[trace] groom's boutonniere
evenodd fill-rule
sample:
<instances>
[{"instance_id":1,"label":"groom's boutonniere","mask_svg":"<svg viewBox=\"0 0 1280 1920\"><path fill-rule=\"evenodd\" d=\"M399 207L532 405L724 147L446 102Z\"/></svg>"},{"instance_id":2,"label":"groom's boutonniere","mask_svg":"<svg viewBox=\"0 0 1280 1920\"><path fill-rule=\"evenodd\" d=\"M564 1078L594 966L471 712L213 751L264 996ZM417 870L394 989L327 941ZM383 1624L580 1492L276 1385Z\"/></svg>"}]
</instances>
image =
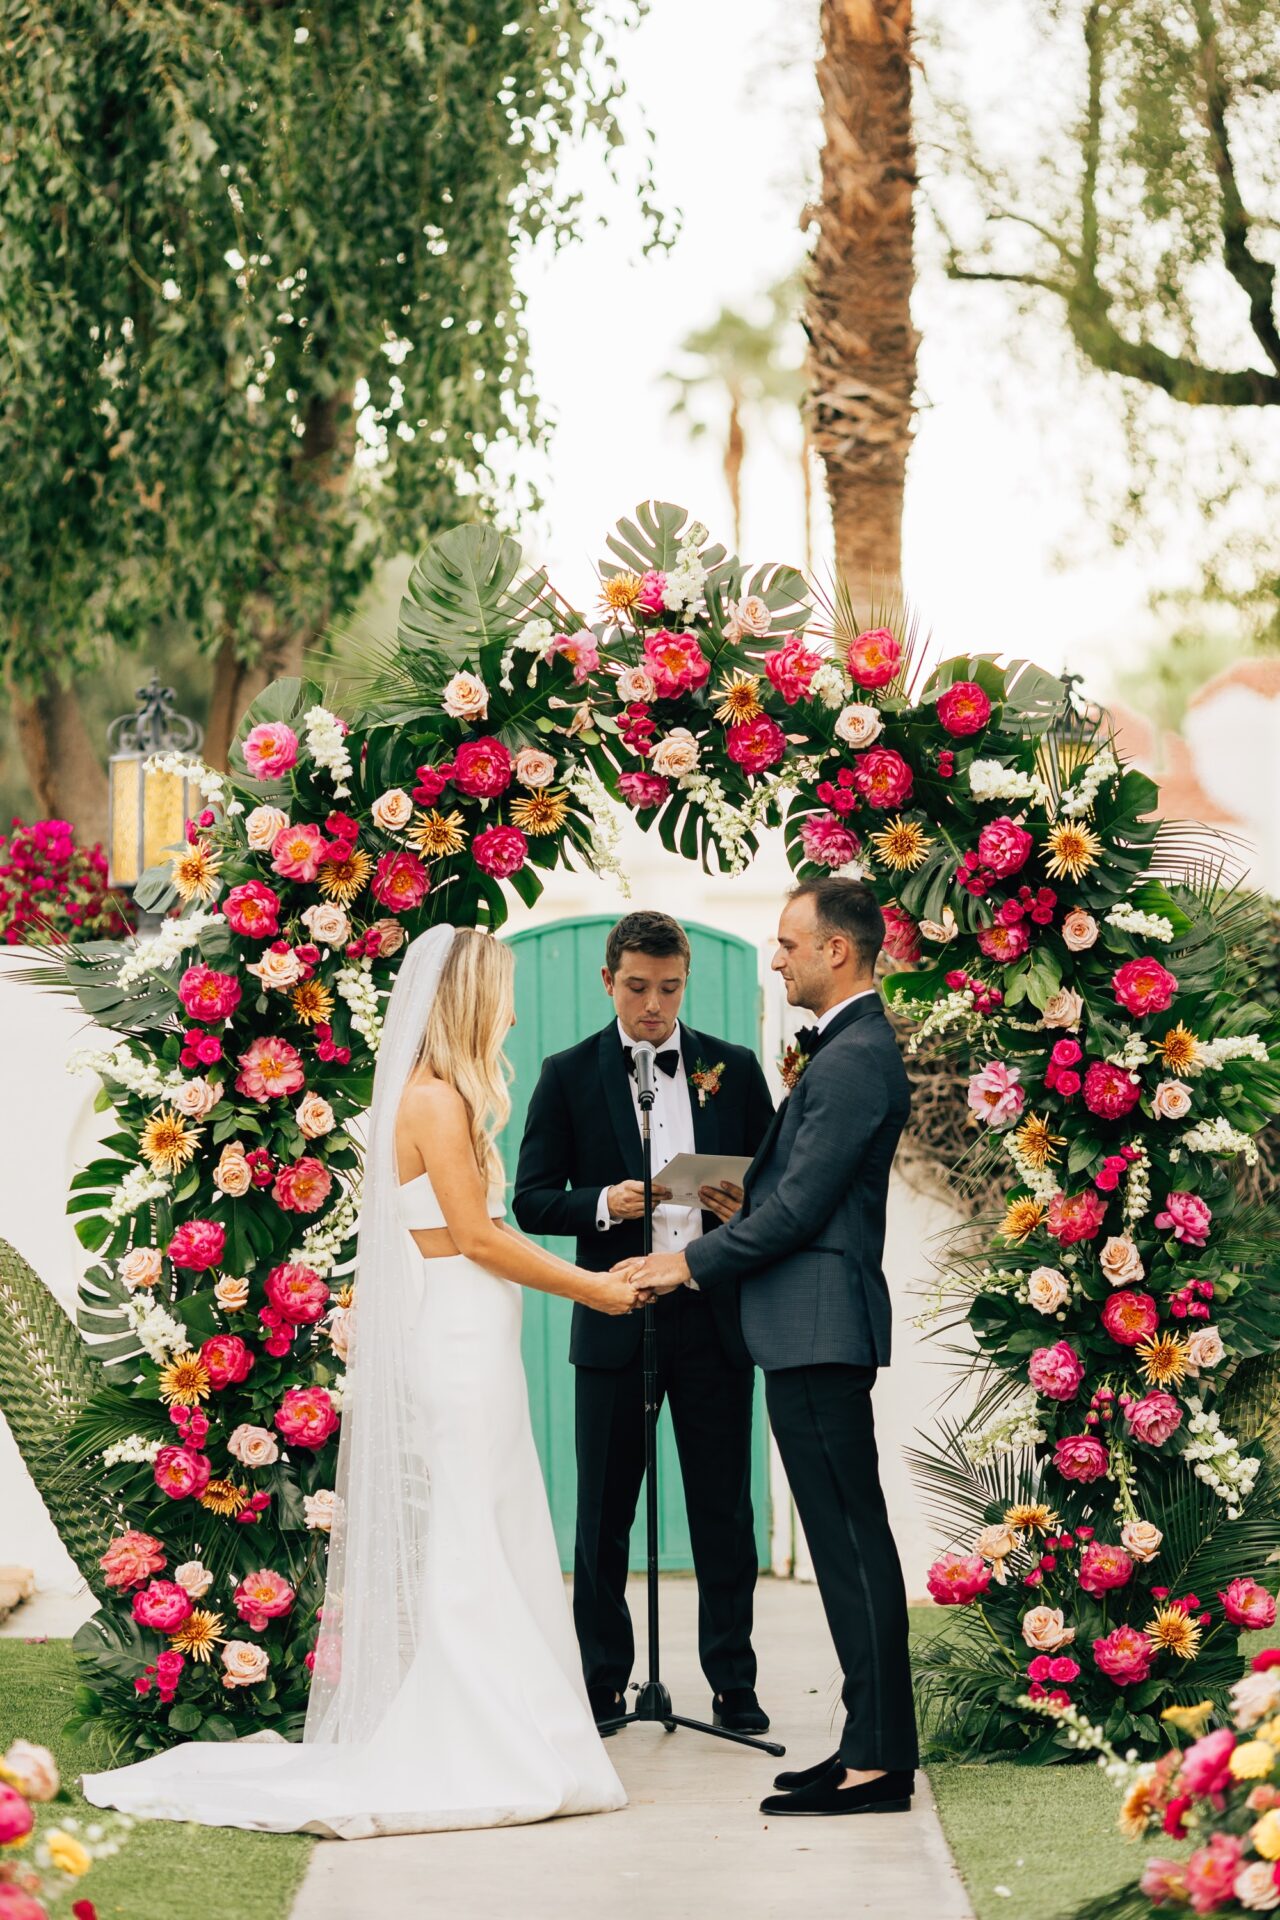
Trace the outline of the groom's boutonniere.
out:
<instances>
[{"instance_id":1,"label":"groom's boutonniere","mask_svg":"<svg viewBox=\"0 0 1280 1920\"><path fill-rule=\"evenodd\" d=\"M691 1085L697 1090L699 1107L705 1107L708 1098L717 1095L720 1090L722 1077L726 1067L723 1061L710 1065L699 1059L689 1077Z\"/></svg>"},{"instance_id":2,"label":"groom's boutonniere","mask_svg":"<svg viewBox=\"0 0 1280 1920\"><path fill-rule=\"evenodd\" d=\"M786 1047L778 1062L780 1076L788 1092L793 1090L809 1063L810 1056L793 1042Z\"/></svg>"}]
</instances>

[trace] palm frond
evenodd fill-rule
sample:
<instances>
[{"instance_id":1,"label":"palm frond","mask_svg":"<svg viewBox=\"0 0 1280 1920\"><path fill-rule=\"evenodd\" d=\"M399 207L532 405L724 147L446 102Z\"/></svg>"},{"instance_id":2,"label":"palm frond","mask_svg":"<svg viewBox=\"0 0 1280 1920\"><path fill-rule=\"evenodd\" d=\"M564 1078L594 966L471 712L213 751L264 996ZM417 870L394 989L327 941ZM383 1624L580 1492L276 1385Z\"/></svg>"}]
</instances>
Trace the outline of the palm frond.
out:
<instances>
[{"instance_id":1,"label":"palm frond","mask_svg":"<svg viewBox=\"0 0 1280 1920\"><path fill-rule=\"evenodd\" d=\"M1137 1881L1089 1901L1073 1911L1070 1920L1151 1920L1152 1902L1141 1890Z\"/></svg>"}]
</instances>

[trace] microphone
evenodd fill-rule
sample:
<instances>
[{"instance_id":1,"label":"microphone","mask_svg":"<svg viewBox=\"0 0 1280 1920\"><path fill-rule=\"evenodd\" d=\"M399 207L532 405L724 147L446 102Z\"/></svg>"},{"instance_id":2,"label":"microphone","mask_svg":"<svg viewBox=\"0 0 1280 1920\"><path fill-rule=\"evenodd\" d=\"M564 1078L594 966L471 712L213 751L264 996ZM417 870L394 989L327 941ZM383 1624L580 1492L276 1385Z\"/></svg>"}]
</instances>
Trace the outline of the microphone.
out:
<instances>
[{"instance_id":1,"label":"microphone","mask_svg":"<svg viewBox=\"0 0 1280 1920\"><path fill-rule=\"evenodd\" d=\"M638 1102L642 1110L647 1111L653 1107L656 1095L655 1080L656 1049L653 1043L641 1041L634 1044L632 1051Z\"/></svg>"}]
</instances>

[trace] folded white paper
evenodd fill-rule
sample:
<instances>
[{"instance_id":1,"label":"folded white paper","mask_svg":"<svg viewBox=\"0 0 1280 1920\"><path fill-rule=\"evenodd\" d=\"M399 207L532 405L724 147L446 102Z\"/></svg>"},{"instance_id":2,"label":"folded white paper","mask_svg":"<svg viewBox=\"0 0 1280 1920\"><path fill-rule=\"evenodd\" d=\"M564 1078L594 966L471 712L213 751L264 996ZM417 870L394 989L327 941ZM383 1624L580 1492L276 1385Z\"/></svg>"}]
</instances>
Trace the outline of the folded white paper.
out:
<instances>
[{"instance_id":1,"label":"folded white paper","mask_svg":"<svg viewBox=\"0 0 1280 1920\"><path fill-rule=\"evenodd\" d=\"M745 1173L751 1162L751 1156L726 1154L698 1154L680 1153L653 1175L654 1185L671 1188L671 1205L700 1206L699 1189L704 1186L717 1186L725 1180L741 1187Z\"/></svg>"}]
</instances>

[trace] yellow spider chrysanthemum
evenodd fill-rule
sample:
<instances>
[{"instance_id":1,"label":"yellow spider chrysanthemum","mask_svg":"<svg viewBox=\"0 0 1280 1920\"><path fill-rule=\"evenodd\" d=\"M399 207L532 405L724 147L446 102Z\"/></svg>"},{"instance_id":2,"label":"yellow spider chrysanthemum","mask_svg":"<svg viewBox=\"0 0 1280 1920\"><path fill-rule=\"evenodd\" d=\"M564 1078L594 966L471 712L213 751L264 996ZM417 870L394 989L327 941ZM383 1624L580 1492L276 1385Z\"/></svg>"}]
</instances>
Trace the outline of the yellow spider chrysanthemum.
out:
<instances>
[{"instance_id":1,"label":"yellow spider chrysanthemum","mask_svg":"<svg viewBox=\"0 0 1280 1920\"><path fill-rule=\"evenodd\" d=\"M535 837L556 833L563 827L568 811L568 800L564 793L541 788L512 803L510 810L512 824L528 835Z\"/></svg>"},{"instance_id":2,"label":"yellow spider chrysanthemum","mask_svg":"<svg viewBox=\"0 0 1280 1920\"><path fill-rule=\"evenodd\" d=\"M206 905L217 893L220 864L208 842L198 839L194 844L186 845L169 856L173 871L172 877L175 888L184 904L194 900Z\"/></svg>"},{"instance_id":3,"label":"yellow spider chrysanthemum","mask_svg":"<svg viewBox=\"0 0 1280 1920\"><path fill-rule=\"evenodd\" d=\"M1171 1653L1183 1661L1188 1661L1195 1656L1199 1648L1201 1633L1200 1625L1178 1607L1162 1607L1144 1629L1147 1637L1157 1649Z\"/></svg>"},{"instance_id":4,"label":"yellow spider chrysanthemum","mask_svg":"<svg viewBox=\"0 0 1280 1920\"><path fill-rule=\"evenodd\" d=\"M1200 1055L1200 1044L1195 1036L1184 1024L1180 1023L1165 1034L1162 1040L1153 1043L1153 1051L1166 1070L1180 1077L1185 1077L1194 1071Z\"/></svg>"},{"instance_id":5,"label":"yellow spider chrysanthemum","mask_svg":"<svg viewBox=\"0 0 1280 1920\"><path fill-rule=\"evenodd\" d=\"M714 708L715 718L726 726L753 721L764 711L759 699L760 681L758 677L742 671L735 671L731 677L720 684L713 697L720 703Z\"/></svg>"},{"instance_id":6,"label":"yellow spider chrysanthemum","mask_svg":"<svg viewBox=\"0 0 1280 1920\"><path fill-rule=\"evenodd\" d=\"M201 1663L210 1663L215 1646L225 1639L223 1615L197 1608L191 1614L181 1628L169 1636L170 1647Z\"/></svg>"},{"instance_id":7,"label":"yellow spider chrysanthemum","mask_svg":"<svg viewBox=\"0 0 1280 1920\"><path fill-rule=\"evenodd\" d=\"M1076 821L1061 821L1051 829L1047 843L1047 873L1053 878L1077 881L1092 868L1102 851L1102 843L1092 829Z\"/></svg>"},{"instance_id":8,"label":"yellow spider chrysanthemum","mask_svg":"<svg viewBox=\"0 0 1280 1920\"><path fill-rule=\"evenodd\" d=\"M463 815L455 810L445 815L438 810L432 809L419 814L407 837L420 854L429 859L450 856L460 851L465 844L466 836L462 831Z\"/></svg>"},{"instance_id":9,"label":"yellow spider chrysanthemum","mask_svg":"<svg viewBox=\"0 0 1280 1920\"><path fill-rule=\"evenodd\" d=\"M317 881L320 894L345 906L350 904L364 887L372 870L372 861L362 849L354 848L345 859L324 861L320 866Z\"/></svg>"},{"instance_id":10,"label":"yellow spider chrysanthemum","mask_svg":"<svg viewBox=\"0 0 1280 1920\"><path fill-rule=\"evenodd\" d=\"M250 1498L250 1490L230 1480L214 1478L209 1481L203 1493L199 1497L199 1504L207 1510L223 1517L234 1517L244 1510Z\"/></svg>"},{"instance_id":11,"label":"yellow spider chrysanthemum","mask_svg":"<svg viewBox=\"0 0 1280 1920\"><path fill-rule=\"evenodd\" d=\"M168 1176L180 1172L194 1157L201 1132L199 1128L189 1126L184 1118L163 1105L145 1123L139 1141L140 1151L154 1172Z\"/></svg>"},{"instance_id":12,"label":"yellow spider chrysanthemum","mask_svg":"<svg viewBox=\"0 0 1280 1920\"><path fill-rule=\"evenodd\" d=\"M1148 1385L1162 1387L1180 1384L1186 1375L1188 1359L1186 1346L1173 1333L1163 1332L1139 1345L1136 1353Z\"/></svg>"},{"instance_id":13,"label":"yellow spider chrysanthemum","mask_svg":"<svg viewBox=\"0 0 1280 1920\"><path fill-rule=\"evenodd\" d=\"M1064 1144L1064 1137L1053 1135L1047 1118L1029 1114L1012 1136L1023 1160L1036 1169L1041 1169L1057 1161L1059 1148Z\"/></svg>"},{"instance_id":14,"label":"yellow spider chrysanthemum","mask_svg":"<svg viewBox=\"0 0 1280 1920\"><path fill-rule=\"evenodd\" d=\"M1129 1839L1139 1839L1146 1832L1152 1816L1159 1809L1154 1780L1149 1774L1139 1774L1125 1792L1118 1818L1118 1827Z\"/></svg>"},{"instance_id":15,"label":"yellow spider chrysanthemum","mask_svg":"<svg viewBox=\"0 0 1280 1920\"><path fill-rule=\"evenodd\" d=\"M160 1399L169 1405L196 1406L211 1392L211 1383L208 1371L197 1353L189 1353L175 1356L162 1369L159 1376Z\"/></svg>"},{"instance_id":16,"label":"yellow spider chrysanthemum","mask_svg":"<svg viewBox=\"0 0 1280 1920\"><path fill-rule=\"evenodd\" d=\"M340 1309L349 1309L354 1301L355 1293L354 1286L350 1284L345 1284L338 1291L335 1297L335 1304Z\"/></svg>"},{"instance_id":17,"label":"yellow spider chrysanthemum","mask_svg":"<svg viewBox=\"0 0 1280 1920\"><path fill-rule=\"evenodd\" d=\"M1029 1197L1022 1197L1009 1202L1004 1220L999 1231L1004 1238L1015 1243L1024 1241L1039 1227L1045 1216L1044 1203Z\"/></svg>"},{"instance_id":18,"label":"yellow spider chrysanthemum","mask_svg":"<svg viewBox=\"0 0 1280 1920\"><path fill-rule=\"evenodd\" d=\"M913 871L920 866L932 842L922 826L899 816L888 822L883 829L869 836L870 843L882 864L894 871Z\"/></svg>"},{"instance_id":19,"label":"yellow spider chrysanthemum","mask_svg":"<svg viewBox=\"0 0 1280 1920\"><path fill-rule=\"evenodd\" d=\"M1045 1533L1056 1529L1058 1522L1057 1514L1043 1502L1015 1504L1005 1511L1003 1518L1005 1525L1018 1532L1036 1532Z\"/></svg>"},{"instance_id":20,"label":"yellow spider chrysanthemum","mask_svg":"<svg viewBox=\"0 0 1280 1920\"><path fill-rule=\"evenodd\" d=\"M330 1022L335 1004L333 994L319 979L313 979L298 984L291 992L290 999L297 1018L305 1024L317 1024Z\"/></svg>"},{"instance_id":21,"label":"yellow spider chrysanthemum","mask_svg":"<svg viewBox=\"0 0 1280 1920\"><path fill-rule=\"evenodd\" d=\"M625 612L635 605L642 589L641 577L633 572L623 571L601 582L600 604L614 615Z\"/></svg>"}]
</instances>

